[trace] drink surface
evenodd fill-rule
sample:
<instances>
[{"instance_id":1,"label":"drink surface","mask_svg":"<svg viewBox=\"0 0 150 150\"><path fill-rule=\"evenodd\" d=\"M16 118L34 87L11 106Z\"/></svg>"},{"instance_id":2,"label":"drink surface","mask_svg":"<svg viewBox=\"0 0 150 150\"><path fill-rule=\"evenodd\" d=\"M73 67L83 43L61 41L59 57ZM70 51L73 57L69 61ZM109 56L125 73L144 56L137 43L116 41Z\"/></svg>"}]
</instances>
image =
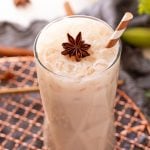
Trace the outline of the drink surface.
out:
<instances>
[{"instance_id":1,"label":"drink surface","mask_svg":"<svg viewBox=\"0 0 150 150\"><path fill-rule=\"evenodd\" d=\"M63 19L55 22L45 27L41 33L38 39L36 47L38 56L41 63L47 68L51 71L59 75L73 78L84 79L90 79L92 75L93 76L99 76L101 72L102 72L108 68L113 63L117 56L118 50L118 45L114 46L113 48L107 49L105 47L106 43L108 40L113 31L112 30L107 24L102 21L86 18L80 18L78 17L70 18L67 17ZM87 52L91 55L86 57L82 58L80 62L77 62L74 57L65 56L60 53L64 50L61 43L68 42L67 33L68 33L75 39L77 35L80 31L82 34L82 40L91 45L91 46Z\"/></svg>"}]
</instances>

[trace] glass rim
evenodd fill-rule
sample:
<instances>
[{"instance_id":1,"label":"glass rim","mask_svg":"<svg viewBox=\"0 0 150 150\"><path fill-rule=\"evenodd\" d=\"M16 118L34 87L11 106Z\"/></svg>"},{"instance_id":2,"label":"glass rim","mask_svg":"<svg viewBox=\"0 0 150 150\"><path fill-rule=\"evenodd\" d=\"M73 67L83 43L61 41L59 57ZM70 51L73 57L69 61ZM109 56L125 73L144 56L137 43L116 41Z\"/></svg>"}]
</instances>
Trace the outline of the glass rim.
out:
<instances>
[{"instance_id":1,"label":"glass rim","mask_svg":"<svg viewBox=\"0 0 150 150\"><path fill-rule=\"evenodd\" d=\"M113 31L114 31L112 27L104 21L95 17L91 16L83 15L73 15L69 16L61 17L51 20L53 21L51 21L41 29L41 30L37 35L35 39L33 47L35 59L36 59L42 68L43 68L50 73L51 73L60 77L68 78L73 79L77 79L69 76L63 75L56 73L45 66L40 60L38 56L37 48L36 48L38 40L39 37L43 30L44 30L50 26L51 25L62 20L66 18L86 18L94 20L101 22L102 22ZM117 61L120 57L121 53L121 42L119 39L119 45L117 49L118 49L118 51L116 57L109 66L105 69L101 71L98 72L101 74L102 74L109 70L109 69L113 67L113 66Z\"/></svg>"}]
</instances>

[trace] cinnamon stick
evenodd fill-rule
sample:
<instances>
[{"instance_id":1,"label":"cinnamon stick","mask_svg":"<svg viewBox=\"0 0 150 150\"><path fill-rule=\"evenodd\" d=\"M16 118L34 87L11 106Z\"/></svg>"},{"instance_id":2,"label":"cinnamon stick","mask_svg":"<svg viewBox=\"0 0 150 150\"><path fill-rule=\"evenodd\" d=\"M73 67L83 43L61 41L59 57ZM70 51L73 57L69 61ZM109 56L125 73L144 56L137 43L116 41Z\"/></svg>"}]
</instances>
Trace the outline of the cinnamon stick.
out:
<instances>
[{"instance_id":1,"label":"cinnamon stick","mask_svg":"<svg viewBox=\"0 0 150 150\"><path fill-rule=\"evenodd\" d=\"M20 87L14 88L4 89L0 89L0 95L3 94L10 94L13 93L11 94L17 93L21 93L30 92L34 92L39 91L39 87L37 86L33 86L31 87Z\"/></svg>"},{"instance_id":2,"label":"cinnamon stick","mask_svg":"<svg viewBox=\"0 0 150 150\"><path fill-rule=\"evenodd\" d=\"M117 82L118 86L122 86L125 82L124 80L118 80Z\"/></svg>"},{"instance_id":3,"label":"cinnamon stick","mask_svg":"<svg viewBox=\"0 0 150 150\"><path fill-rule=\"evenodd\" d=\"M74 12L69 2L67 0L64 4L64 8L67 16L74 15Z\"/></svg>"},{"instance_id":4,"label":"cinnamon stick","mask_svg":"<svg viewBox=\"0 0 150 150\"><path fill-rule=\"evenodd\" d=\"M0 56L5 56L9 57L14 56L34 56L33 51L25 49L26 48L20 48L12 47L14 48L0 46Z\"/></svg>"},{"instance_id":5,"label":"cinnamon stick","mask_svg":"<svg viewBox=\"0 0 150 150\"><path fill-rule=\"evenodd\" d=\"M29 2L30 4L30 0L14 0L14 4L17 6L26 6Z\"/></svg>"}]
</instances>

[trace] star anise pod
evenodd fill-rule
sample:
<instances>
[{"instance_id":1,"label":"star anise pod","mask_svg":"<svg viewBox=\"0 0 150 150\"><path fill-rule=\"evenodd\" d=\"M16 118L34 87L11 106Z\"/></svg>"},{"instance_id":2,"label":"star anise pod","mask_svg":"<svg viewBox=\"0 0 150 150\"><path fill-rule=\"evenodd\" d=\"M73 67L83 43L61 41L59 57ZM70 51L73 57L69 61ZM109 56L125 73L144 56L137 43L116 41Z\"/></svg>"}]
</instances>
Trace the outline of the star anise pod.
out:
<instances>
[{"instance_id":1,"label":"star anise pod","mask_svg":"<svg viewBox=\"0 0 150 150\"><path fill-rule=\"evenodd\" d=\"M30 3L30 0L14 0L15 5L18 6L24 6L29 3Z\"/></svg>"},{"instance_id":2,"label":"star anise pod","mask_svg":"<svg viewBox=\"0 0 150 150\"><path fill-rule=\"evenodd\" d=\"M69 55L71 58L71 56L75 56L76 61L80 61L81 59L82 58L90 55L87 51L91 46L90 44L86 44L85 41L82 40L82 36L81 32L79 32L75 39L68 33L67 35L68 39L69 42L63 43L62 44L62 45L65 50L60 53L63 55Z\"/></svg>"}]
</instances>

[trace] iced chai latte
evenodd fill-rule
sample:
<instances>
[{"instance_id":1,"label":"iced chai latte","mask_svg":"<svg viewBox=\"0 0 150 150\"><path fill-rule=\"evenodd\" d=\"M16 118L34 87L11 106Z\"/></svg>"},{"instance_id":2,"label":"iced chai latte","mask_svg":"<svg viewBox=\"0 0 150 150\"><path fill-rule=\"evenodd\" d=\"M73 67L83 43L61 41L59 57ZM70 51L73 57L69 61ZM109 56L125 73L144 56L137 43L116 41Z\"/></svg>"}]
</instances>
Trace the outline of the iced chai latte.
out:
<instances>
[{"instance_id":1,"label":"iced chai latte","mask_svg":"<svg viewBox=\"0 0 150 150\"><path fill-rule=\"evenodd\" d=\"M81 16L73 16L56 20L47 25L41 32L35 42L35 52L37 67L39 84L45 115L44 141L49 150L112 150L115 142L113 120L113 108L116 91L117 81L119 66L119 56L120 58L119 44L117 44L112 48L106 49L105 47L106 43L113 31L106 23L93 17Z\"/></svg>"}]
</instances>

